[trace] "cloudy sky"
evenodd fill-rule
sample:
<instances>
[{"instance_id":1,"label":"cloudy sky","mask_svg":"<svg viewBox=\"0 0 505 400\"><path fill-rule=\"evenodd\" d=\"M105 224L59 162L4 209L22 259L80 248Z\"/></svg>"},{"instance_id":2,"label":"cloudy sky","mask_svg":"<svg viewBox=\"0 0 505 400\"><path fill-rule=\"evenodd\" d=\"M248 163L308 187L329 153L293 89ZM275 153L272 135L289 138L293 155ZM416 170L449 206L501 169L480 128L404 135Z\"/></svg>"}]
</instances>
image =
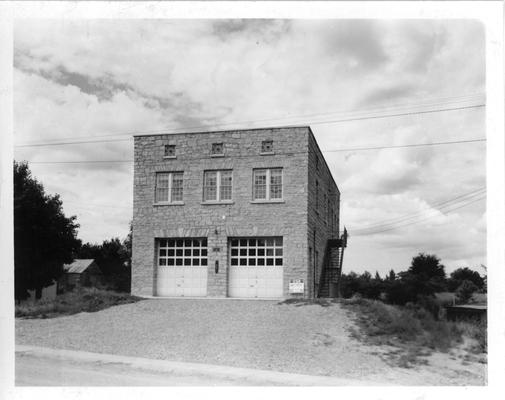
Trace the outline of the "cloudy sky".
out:
<instances>
[{"instance_id":1,"label":"cloudy sky","mask_svg":"<svg viewBox=\"0 0 505 400\"><path fill-rule=\"evenodd\" d=\"M437 253L449 271L459 266L486 264L485 241L485 142L478 142L366 150L362 148L475 140L485 138L485 54L483 26L474 21L433 20L61 20L18 20L15 25L14 86L16 160L29 160L32 171L50 193L60 193L66 214L78 216L80 239L97 243L107 238L127 235L132 209L133 175L131 133L256 127L298 124L311 126L342 194L341 220L351 234L345 257L345 270L381 272L406 269L417 252ZM79 163L75 161L121 161L102 163Z\"/></svg>"}]
</instances>

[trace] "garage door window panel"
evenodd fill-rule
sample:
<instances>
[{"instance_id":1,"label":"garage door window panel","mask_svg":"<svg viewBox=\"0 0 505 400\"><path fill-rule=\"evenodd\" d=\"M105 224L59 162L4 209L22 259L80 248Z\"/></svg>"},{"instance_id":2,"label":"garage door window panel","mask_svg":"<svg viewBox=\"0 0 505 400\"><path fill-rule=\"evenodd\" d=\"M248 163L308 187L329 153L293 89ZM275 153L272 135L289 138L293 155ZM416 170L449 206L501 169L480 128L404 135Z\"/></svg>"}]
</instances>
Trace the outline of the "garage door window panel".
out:
<instances>
[{"instance_id":1,"label":"garage door window panel","mask_svg":"<svg viewBox=\"0 0 505 400\"><path fill-rule=\"evenodd\" d=\"M159 266L203 266L207 265L207 239L200 239L198 240L159 240L158 263Z\"/></svg>"},{"instance_id":2,"label":"garage door window panel","mask_svg":"<svg viewBox=\"0 0 505 400\"><path fill-rule=\"evenodd\" d=\"M249 239L231 240L231 246L230 257L232 266L283 266L283 259L282 238L268 238L266 239Z\"/></svg>"}]
</instances>

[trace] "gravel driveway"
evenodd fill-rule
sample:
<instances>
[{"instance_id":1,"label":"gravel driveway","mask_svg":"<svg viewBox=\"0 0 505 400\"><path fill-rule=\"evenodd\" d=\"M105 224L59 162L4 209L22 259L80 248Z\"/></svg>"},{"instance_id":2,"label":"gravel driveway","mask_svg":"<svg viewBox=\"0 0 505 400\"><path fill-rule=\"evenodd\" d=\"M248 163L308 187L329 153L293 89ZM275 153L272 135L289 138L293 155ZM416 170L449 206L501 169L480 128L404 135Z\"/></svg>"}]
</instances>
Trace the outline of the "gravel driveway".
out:
<instances>
[{"instance_id":1,"label":"gravel driveway","mask_svg":"<svg viewBox=\"0 0 505 400\"><path fill-rule=\"evenodd\" d=\"M195 362L309 374L335 376L352 379L369 379L387 384L438 385L470 384L481 385L484 379L483 372L479 372L474 365L462 366L454 362L447 356L440 367L421 366L414 369L393 368L374 353L374 349L363 345L349 336L349 329L355 325L338 303L324 307L316 304L285 304L272 301L173 299L156 299L118 306L94 313L82 313L71 316L48 319L16 319L16 343L21 344L178 361Z\"/></svg>"}]
</instances>

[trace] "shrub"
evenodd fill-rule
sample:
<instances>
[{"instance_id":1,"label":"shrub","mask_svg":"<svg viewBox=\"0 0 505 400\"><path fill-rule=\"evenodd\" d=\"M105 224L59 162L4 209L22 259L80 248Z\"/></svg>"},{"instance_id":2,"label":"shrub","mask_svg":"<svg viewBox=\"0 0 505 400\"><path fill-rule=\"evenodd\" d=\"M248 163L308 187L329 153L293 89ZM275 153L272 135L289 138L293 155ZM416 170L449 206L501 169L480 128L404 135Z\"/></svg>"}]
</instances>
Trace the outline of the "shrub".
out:
<instances>
[{"instance_id":1,"label":"shrub","mask_svg":"<svg viewBox=\"0 0 505 400\"><path fill-rule=\"evenodd\" d=\"M388 303L399 305L404 305L410 302L415 302L416 298L416 294L406 282L397 280L387 285L385 289L385 296Z\"/></svg>"},{"instance_id":2,"label":"shrub","mask_svg":"<svg viewBox=\"0 0 505 400\"><path fill-rule=\"evenodd\" d=\"M457 289L455 293L456 297L456 300L458 304L465 304L469 302L473 295L473 294L478 288L473 282L465 279Z\"/></svg>"},{"instance_id":3,"label":"shrub","mask_svg":"<svg viewBox=\"0 0 505 400\"><path fill-rule=\"evenodd\" d=\"M15 317L43 318L54 317L61 315L69 315L81 312L94 312L117 305L131 303L141 300L141 298L124 293L120 293L92 288L81 288L81 289L63 294L58 296L54 299L46 299L35 302L28 301L15 306Z\"/></svg>"},{"instance_id":4,"label":"shrub","mask_svg":"<svg viewBox=\"0 0 505 400\"><path fill-rule=\"evenodd\" d=\"M470 346L469 350L475 353L487 353L487 319L485 318L478 321L461 321L454 324L457 331L463 336L465 336L473 341Z\"/></svg>"},{"instance_id":5,"label":"shrub","mask_svg":"<svg viewBox=\"0 0 505 400\"><path fill-rule=\"evenodd\" d=\"M355 310L360 333L358 337L375 345L390 345L399 346L406 350L410 355L425 353L425 348L446 352L456 345L462 343L464 337L472 339L474 344L470 350L477 353L487 351L486 338L486 322L478 323L460 322L456 323L436 318L434 312L437 303L431 298L425 298L421 300L434 310L429 310L417 303L409 303L404 307L386 304L379 301L373 301L366 299L354 299L342 300L342 304Z\"/></svg>"}]
</instances>

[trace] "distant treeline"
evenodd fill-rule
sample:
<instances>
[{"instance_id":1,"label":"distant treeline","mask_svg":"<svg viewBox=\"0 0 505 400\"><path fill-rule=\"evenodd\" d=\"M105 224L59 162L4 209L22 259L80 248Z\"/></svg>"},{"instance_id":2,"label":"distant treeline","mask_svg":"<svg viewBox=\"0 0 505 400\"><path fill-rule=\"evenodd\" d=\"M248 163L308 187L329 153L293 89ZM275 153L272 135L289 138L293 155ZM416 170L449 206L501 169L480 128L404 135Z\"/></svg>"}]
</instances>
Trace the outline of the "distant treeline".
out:
<instances>
[{"instance_id":1,"label":"distant treeline","mask_svg":"<svg viewBox=\"0 0 505 400\"><path fill-rule=\"evenodd\" d=\"M367 271L359 275L353 272L342 275L340 285L341 297L348 298L357 295L371 299L382 300L391 304L404 305L408 303L418 303L432 297L439 292L455 292L458 303L467 303L475 292L487 292L486 276L481 276L478 272L467 267L458 268L447 277L444 265L440 264L440 259L435 255L421 253L413 258L410 266L407 271L396 273L392 270L383 278L376 272L374 277Z\"/></svg>"}]
</instances>

